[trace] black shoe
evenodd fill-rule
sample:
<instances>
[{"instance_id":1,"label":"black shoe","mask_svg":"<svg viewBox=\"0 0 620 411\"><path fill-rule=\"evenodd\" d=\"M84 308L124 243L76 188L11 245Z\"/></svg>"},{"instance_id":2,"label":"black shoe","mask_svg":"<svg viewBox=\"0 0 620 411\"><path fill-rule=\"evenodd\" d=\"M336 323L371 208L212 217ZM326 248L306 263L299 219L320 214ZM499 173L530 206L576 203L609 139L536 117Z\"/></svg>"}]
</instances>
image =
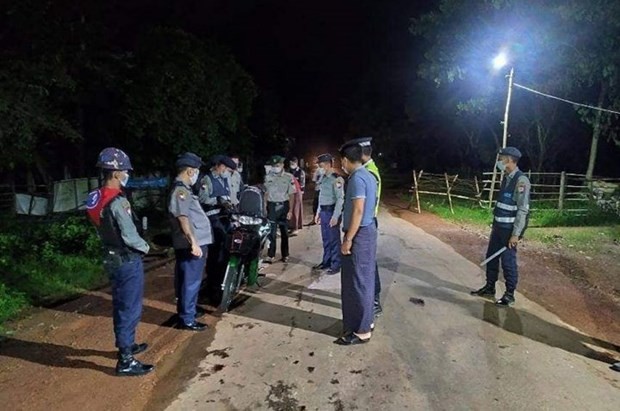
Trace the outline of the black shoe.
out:
<instances>
[{"instance_id":1,"label":"black shoe","mask_svg":"<svg viewBox=\"0 0 620 411\"><path fill-rule=\"evenodd\" d=\"M471 295L489 298L495 298L495 294L496 292L495 288L488 285L485 285L485 286L477 290L473 291L470 292Z\"/></svg>"},{"instance_id":2,"label":"black shoe","mask_svg":"<svg viewBox=\"0 0 620 411\"><path fill-rule=\"evenodd\" d=\"M207 329L208 327L207 325L199 322L195 322L190 324L180 323L177 326L178 329L192 331L203 331Z\"/></svg>"},{"instance_id":3,"label":"black shoe","mask_svg":"<svg viewBox=\"0 0 620 411\"><path fill-rule=\"evenodd\" d=\"M333 342L336 343L334 344L346 346L362 344L368 343L370 340L370 338L364 339L359 338L356 334L352 333L349 334L342 337Z\"/></svg>"},{"instance_id":4,"label":"black shoe","mask_svg":"<svg viewBox=\"0 0 620 411\"><path fill-rule=\"evenodd\" d=\"M131 348L132 355L136 355L146 351L148 347L148 344L144 343L142 344L134 344Z\"/></svg>"},{"instance_id":5,"label":"black shoe","mask_svg":"<svg viewBox=\"0 0 620 411\"><path fill-rule=\"evenodd\" d=\"M341 270L339 269L328 269L326 272L327 275L334 275L339 274Z\"/></svg>"},{"instance_id":6,"label":"black shoe","mask_svg":"<svg viewBox=\"0 0 620 411\"><path fill-rule=\"evenodd\" d=\"M289 257L283 257L281 260L281 262L288 263L289 261Z\"/></svg>"},{"instance_id":7,"label":"black shoe","mask_svg":"<svg viewBox=\"0 0 620 411\"><path fill-rule=\"evenodd\" d=\"M375 300L373 309L375 318L381 316L383 312L383 310L379 300Z\"/></svg>"},{"instance_id":8,"label":"black shoe","mask_svg":"<svg viewBox=\"0 0 620 411\"><path fill-rule=\"evenodd\" d=\"M610 368L615 371L620 372L620 362L615 362L617 363L612 364Z\"/></svg>"},{"instance_id":9,"label":"black shoe","mask_svg":"<svg viewBox=\"0 0 620 411\"><path fill-rule=\"evenodd\" d=\"M503 306L510 306L514 305L515 301L514 295L509 293L505 293L502 297L502 298L496 301L496 305Z\"/></svg>"},{"instance_id":10,"label":"black shoe","mask_svg":"<svg viewBox=\"0 0 620 411\"><path fill-rule=\"evenodd\" d=\"M309 223L304 225L304 226L309 227L307 226L312 226L316 225L316 222L313 221Z\"/></svg>"},{"instance_id":11,"label":"black shoe","mask_svg":"<svg viewBox=\"0 0 620 411\"><path fill-rule=\"evenodd\" d=\"M151 365L144 364L136 360L130 352L123 353L119 353L119 359L117 363L115 371L117 376L139 376L147 374L154 370L155 366Z\"/></svg>"},{"instance_id":12,"label":"black shoe","mask_svg":"<svg viewBox=\"0 0 620 411\"><path fill-rule=\"evenodd\" d=\"M327 268L327 266L322 263L319 264L312 267L313 270L323 270Z\"/></svg>"}]
</instances>

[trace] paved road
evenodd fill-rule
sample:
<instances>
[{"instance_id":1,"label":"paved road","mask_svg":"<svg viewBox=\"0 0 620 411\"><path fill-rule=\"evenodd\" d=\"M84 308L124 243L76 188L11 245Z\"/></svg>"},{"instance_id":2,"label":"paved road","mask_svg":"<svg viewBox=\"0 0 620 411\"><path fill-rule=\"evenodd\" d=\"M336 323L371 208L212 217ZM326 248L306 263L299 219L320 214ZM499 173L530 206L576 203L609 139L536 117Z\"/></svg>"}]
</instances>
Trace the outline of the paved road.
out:
<instances>
[{"instance_id":1,"label":"paved road","mask_svg":"<svg viewBox=\"0 0 620 411\"><path fill-rule=\"evenodd\" d=\"M590 338L562 323L553 315L518 294L515 309L503 309L468 295L469 289L483 284L482 271L447 245L412 225L384 212L380 217L379 262L385 289L383 293L385 312L370 343L355 347L340 347L332 343L340 330L339 276L313 276L310 267L320 259L320 235L317 227L303 230L303 234L292 241L292 260L288 265L276 264L266 269L265 286L218 323L215 337L198 373L168 409L173 410L470 410L502 409L511 410L617 410L620 406L620 375L608 369L611 345ZM426 305L412 303L410 298L422 298Z\"/></svg>"}]
</instances>

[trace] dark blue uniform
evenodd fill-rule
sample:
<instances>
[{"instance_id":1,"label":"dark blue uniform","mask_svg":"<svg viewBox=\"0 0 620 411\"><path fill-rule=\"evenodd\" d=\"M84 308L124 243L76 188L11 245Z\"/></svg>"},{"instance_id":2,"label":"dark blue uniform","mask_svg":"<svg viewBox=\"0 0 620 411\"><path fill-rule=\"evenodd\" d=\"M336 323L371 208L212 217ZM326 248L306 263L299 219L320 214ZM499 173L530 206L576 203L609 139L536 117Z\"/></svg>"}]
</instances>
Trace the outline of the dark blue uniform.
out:
<instances>
[{"instance_id":1,"label":"dark blue uniform","mask_svg":"<svg viewBox=\"0 0 620 411\"><path fill-rule=\"evenodd\" d=\"M343 179L335 173L331 172L323 177L319 197L318 216L320 220L323 246L323 258L321 263L318 267L328 269L331 274L339 272L341 268L341 237L340 226L342 213L344 202L344 187L345 183ZM332 157L329 155L323 155L318 157L320 163L332 162ZM332 227L331 223L332 219L337 221Z\"/></svg>"},{"instance_id":2,"label":"dark blue uniform","mask_svg":"<svg viewBox=\"0 0 620 411\"><path fill-rule=\"evenodd\" d=\"M518 169L511 174L507 176L502 183L498 199L494 211L494 220L487 253L487 258L506 246L512 236L521 236L525 227L525 218L518 218L519 208L528 207L529 199L529 179ZM487 285L494 287L499 277L499 269L500 259L506 283L506 292L513 296L518 282L517 253L517 247L507 249L501 256L490 261L486 267Z\"/></svg>"},{"instance_id":3,"label":"dark blue uniform","mask_svg":"<svg viewBox=\"0 0 620 411\"><path fill-rule=\"evenodd\" d=\"M227 261L227 251L225 247L229 226L229 218L227 214L223 213L225 203L232 204L230 195L231 195L228 179L216 175L211 171L205 176L200 192L200 201L211 223L214 238L212 243L209 247L209 256L206 263L207 269L207 275L206 284L207 294L214 304L218 303L221 286L225 273Z\"/></svg>"},{"instance_id":4,"label":"dark blue uniform","mask_svg":"<svg viewBox=\"0 0 620 411\"><path fill-rule=\"evenodd\" d=\"M145 240L140 237L133 219L133 214L128 200L122 195L120 191L104 187L91 193L87 203L88 213L91 219L96 226L104 247L104 266L109 276L112 288L113 316L113 321L117 347L121 350L128 349L135 344L135 331L141 317L144 282L144 274L142 256L148 252L149 247Z\"/></svg>"},{"instance_id":5,"label":"dark blue uniform","mask_svg":"<svg viewBox=\"0 0 620 411\"><path fill-rule=\"evenodd\" d=\"M208 251L208 245L212 243L213 239L211 224L201 207L197 196L192 193L191 188L182 181L177 178L170 196L169 209L169 214L172 227L172 236L176 259L175 274L175 289L177 297L177 310L180 324L194 324L196 320L196 306ZM193 256L191 252L191 245L183 232L178 217L187 217L193 235L202 251L202 257Z\"/></svg>"},{"instance_id":6,"label":"dark blue uniform","mask_svg":"<svg viewBox=\"0 0 620 411\"><path fill-rule=\"evenodd\" d=\"M374 212L377 196L377 182L370 172L362 166L352 173L348 180L344 207L343 222L343 229L346 238L351 222L353 205L353 201L357 199L364 199L364 211L359 229L352 241L351 254L342 257L342 284L341 289L344 333L366 333L371 331L371 325L374 320L375 272L377 245L377 229L374 217Z\"/></svg>"}]
</instances>

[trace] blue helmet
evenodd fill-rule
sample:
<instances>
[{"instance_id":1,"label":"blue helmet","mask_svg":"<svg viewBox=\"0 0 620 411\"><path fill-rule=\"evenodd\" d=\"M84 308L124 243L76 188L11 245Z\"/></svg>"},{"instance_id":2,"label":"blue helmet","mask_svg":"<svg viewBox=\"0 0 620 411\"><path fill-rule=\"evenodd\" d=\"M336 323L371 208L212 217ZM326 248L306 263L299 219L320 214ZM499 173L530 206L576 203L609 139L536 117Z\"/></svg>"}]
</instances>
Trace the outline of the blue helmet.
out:
<instances>
[{"instance_id":1,"label":"blue helmet","mask_svg":"<svg viewBox=\"0 0 620 411\"><path fill-rule=\"evenodd\" d=\"M102 169L109 170L116 170L120 171L133 170L129 157L126 153L119 149L110 147L104 149L100 152L96 166Z\"/></svg>"}]
</instances>

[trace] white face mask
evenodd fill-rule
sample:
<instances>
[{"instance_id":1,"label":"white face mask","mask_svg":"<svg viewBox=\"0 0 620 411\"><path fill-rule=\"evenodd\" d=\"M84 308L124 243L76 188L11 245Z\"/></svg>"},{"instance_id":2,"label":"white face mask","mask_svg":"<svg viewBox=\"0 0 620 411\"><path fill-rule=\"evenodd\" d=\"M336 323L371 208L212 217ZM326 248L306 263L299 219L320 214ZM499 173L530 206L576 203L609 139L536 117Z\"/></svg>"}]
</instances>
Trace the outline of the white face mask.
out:
<instances>
[{"instance_id":1,"label":"white face mask","mask_svg":"<svg viewBox=\"0 0 620 411\"><path fill-rule=\"evenodd\" d=\"M506 164L502 161L500 160L496 162L496 165L497 169L503 172L506 171Z\"/></svg>"},{"instance_id":2,"label":"white face mask","mask_svg":"<svg viewBox=\"0 0 620 411\"><path fill-rule=\"evenodd\" d=\"M298 165L294 163L291 163L290 167L292 170L296 170L298 169Z\"/></svg>"},{"instance_id":3,"label":"white face mask","mask_svg":"<svg viewBox=\"0 0 620 411\"><path fill-rule=\"evenodd\" d=\"M227 179L231 177L231 172L227 170L225 171L221 174L221 177Z\"/></svg>"},{"instance_id":4,"label":"white face mask","mask_svg":"<svg viewBox=\"0 0 620 411\"><path fill-rule=\"evenodd\" d=\"M276 167L272 167L272 171L274 174L278 174L282 172L282 167L278 166Z\"/></svg>"},{"instance_id":5,"label":"white face mask","mask_svg":"<svg viewBox=\"0 0 620 411\"><path fill-rule=\"evenodd\" d=\"M319 175L325 175L326 171L324 168L319 168L318 171Z\"/></svg>"},{"instance_id":6,"label":"white face mask","mask_svg":"<svg viewBox=\"0 0 620 411\"><path fill-rule=\"evenodd\" d=\"M194 170L194 174L190 177L190 184L191 186L195 185L198 179L198 174L199 174L198 170Z\"/></svg>"},{"instance_id":7,"label":"white face mask","mask_svg":"<svg viewBox=\"0 0 620 411\"><path fill-rule=\"evenodd\" d=\"M123 176L120 180L120 183L122 187L126 187L127 184L129 180L129 173L125 172Z\"/></svg>"},{"instance_id":8,"label":"white face mask","mask_svg":"<svg viewBox=\"0 0 620 411\"><path fill-rule=\"evenodd\" d=\"M237 170L239 173L243 173L243 166L239 166L237 169Z\"/></svg>"}]
</instances>

